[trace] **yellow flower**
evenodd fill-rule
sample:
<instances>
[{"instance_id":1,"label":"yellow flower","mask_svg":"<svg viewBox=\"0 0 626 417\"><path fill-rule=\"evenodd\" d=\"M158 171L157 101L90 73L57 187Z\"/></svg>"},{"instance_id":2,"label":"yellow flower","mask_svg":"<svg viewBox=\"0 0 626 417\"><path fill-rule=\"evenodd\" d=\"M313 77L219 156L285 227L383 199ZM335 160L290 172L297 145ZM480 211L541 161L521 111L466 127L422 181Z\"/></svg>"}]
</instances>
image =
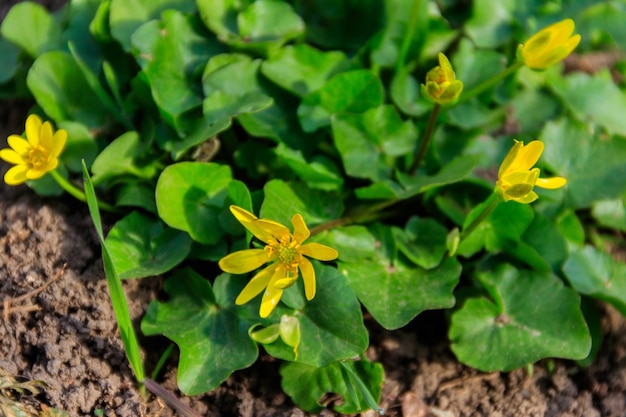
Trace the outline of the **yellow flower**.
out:
<instances>
[{"instance_id":1,"label":"yellow flower","mask_svg":"<svg viewBox=\"0 0 626 417\"><path fill-rule=\"evenodd\" d=\"M439 53L438 58L439 62L439 66L435 67L428 72L426 76L426 84L422 84L422 93L429 99L441 105L454 104L457 100L463 89L463 83L455 78L455 73L448 59L443 53Z\"/></svg>"},{"instance_id":2,"label":"yellow flower","mask_svg":"<svg viewBox=\"0 0 626 417\"><path fill-rule=\"evenodd\" d=\"M543 142L537 140L529 143L525 146L523 143L516 140L514 145L506 156L499 169L498 178L496 189L500 194L504 201L514 200L520 203L530 203L536 200L538 196L533 190L534 186L549 189L556 189L562 187L567 183L566 179L562 177L544 178L539 178L540 171L539 168L532 168L542 154L544 147Z\"/></svg>"},{"instance_id":3,"label":"yellow flower","mask_svg":"<svg viewBox=\"0 0 626 417\"><path fill-rule=\"evenodd\" d=\"M50 122L44 122L35 114L28 116L25 124L26 134L26 139L18 135L10 135L7 141L10 148L0 149L0 158L15 165L6 172L3 180L9 185L17 185L29 180L34 180L40 178L48 172L54 170L58 165L58 158L65 145L67 138L67 133L63 128L55 132Z\"/></svg>"},{"instance_id":4,"label":"yellow flower","mask_svg":"<svg viewBox=\"0 0 626 417\"><path fill-rule=\"evenodd\" d=\"M244 304L263 292L260 310L260 317L267 317L273 311L280 299L284 290L295 283L298 277L298 268L302 274L306 297L309 301L315 296L316 290L315 272L311 263L305 256L324 261L337 259L338 253L335 249L316 243L301 244L311 235L300 214L293 215L292 221L294 232L290 232L288 228L281 224L267 219L259 219L251 213L237 206L231 205L230 210L240 223L256 237L267 245L262 249L246 249L227 255L219 261L220 268L227 273L238 274L244 274L256 269L268 262L273 262L254 276L238 296L235 302L239 305Z\"/></svg>"},{"instance_id":5,"label":"yellow flower","mask_svg":"<svg viewBox=\"0 0 626 417\"><path fill-rule=\"evenodd\" d=\"M570 19L565 19L543 29L528 39L526 43L519 46L518 51L518 55L527 67L538 70L542 70L564 59L577 47L582 37L578 34L572 36L575 28L574 20Z\"/></svg>"}]
</instances>

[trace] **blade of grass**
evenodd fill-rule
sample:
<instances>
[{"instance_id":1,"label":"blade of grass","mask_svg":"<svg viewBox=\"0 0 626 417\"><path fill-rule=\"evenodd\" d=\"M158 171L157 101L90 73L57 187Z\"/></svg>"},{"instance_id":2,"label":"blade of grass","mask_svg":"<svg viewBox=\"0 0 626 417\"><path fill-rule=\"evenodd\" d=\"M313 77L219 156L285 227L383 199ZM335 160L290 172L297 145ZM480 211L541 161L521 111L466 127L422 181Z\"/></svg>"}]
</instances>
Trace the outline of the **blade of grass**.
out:
<instances>
[{"instance_id":1,"label":"blade of grass","mask_svg":"<svg viewBox=\"0 0 626 417\"><path fill-rule=\"evenodd\" d=\"M142 392L144 391L144 380L145 378L143 365L141 359L138 341L133 327L124 291L120 280L115 269L115 267L105 243L98 206L98 203L93 185L85 164L84 159L82 162L84 187L89 210L102 247L102 255L105 273L110 294L111 300L125 350L129 361L139 384Z\"/></svg>"}]
</instances>

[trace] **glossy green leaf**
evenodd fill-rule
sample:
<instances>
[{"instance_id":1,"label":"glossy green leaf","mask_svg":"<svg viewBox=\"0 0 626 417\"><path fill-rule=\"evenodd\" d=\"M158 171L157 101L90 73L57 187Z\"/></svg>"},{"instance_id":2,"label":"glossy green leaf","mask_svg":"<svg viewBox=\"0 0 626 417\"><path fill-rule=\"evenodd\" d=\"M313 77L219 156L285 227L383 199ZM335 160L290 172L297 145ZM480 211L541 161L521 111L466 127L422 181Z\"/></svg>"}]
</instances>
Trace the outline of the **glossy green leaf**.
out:
<instances>
[{"instance_id":1,"label":"glossy green leaf","mask_svg":"<svg viewBox=\"0 0 626 417\"><path fill-rule=\"evenodd\" d=\"M274 83L298 96L302 97L321 88L330 77L347 69L349 64L345 54L335 51L322 52L306 44L298 44L284 47L264 61L261 67L262 73Z\"/></svg>"},{"instance_id":2,"label":"glossy green leaf","mask_svg":"<svg viewBox=\"0 0 626 417\"><path fill-rule=\"evenodd\" d=\"M561 99L564 105L572 111L579 120L588 123L597 124L611 134L619 134L626 137L626 127L623 121L623 116L626 112L626 96L614 82L609 71L604 71L592 76L582 72L573 73L566 77L554 76L548 79L549 85Z\"/></svg>"},{"instance_id":3,"label":"glossy green leaf","mask_svg":"<svg viewBox=\"0 0 626 417\"><path fill-rule=\"evenodd\" d=\"M144 23L159 17L164 10L173 9L183 12L194 12L196 8L195 0L111 0L110 13L109 21L111 34L123 47L126 51L130 51L131 47L131 37L136 30Z\"/></svg>"},{"instance_id":4,"label":"glossy green leaf","mask_svg":"<svg viewBox=\"0 0 626 417\"><path fill-rule=\"evenodd\" d=\"M205 244L215 244L221 239L223 232L220 222L220 214L229 210L225 206L228 194L228 188L232 178L230 167L213 163L191 162L182 162L171 165L164 169L159 177L156 188L156 199L158 212L161 219L171 227L185 231L197 242Z\"/></svg>"},{"instance_id":5,"label":"glossy green leaf","mask_svg":"<svg viewBox=\"0 0 626 417\"><path fill-rule=\"evenodd\" d=\"M479 277L492 296L493 300L482 297L470 298L453 314L449 334L452 350L461 362L486 372L498 370L507 371L525 366L544 358L555 357L571 359L581 359L586 357L591 347L591 337L580 308L580 297L575 291L564 286L560 279L551 274L519 270L507 265Z\"/></svg>"},{"instance_id":6,"label":"glossy green leaf","mask_svg":"<svg viewBox=\"0 0 626 417\"><path fill-rule=\"evenodd\" d=\"M275 150L278 157L294 171L310 188L331 191L340 189L343 183L343 178L332 160L321 156L311 158L310 162L307 162L301 152L289 148L281 144Z\"/></svg>"},{"instance_id":7,"label":"glossy green leaf","mask_svg":"<svg viewBox=\"0 0 626 417\"><path fill-rule=\"evenodd\" d=\"M466 24L466 30L473 41L479 48L493 48L501 45L509 40L513 34L512 25L515 19L512 13L516 3L512 0L507 0L495 2L488 0L477 0L472 3L472 15Z\"/></svg>"},{"instance_id":8,"label":"glossy green leaf","mask_svg":"<svg viewBox=\"0 0 626 417\"><path fill-rule=\"evenodd\" d=\"M550 167L554 173L566 178L568 182L564 190L565 194L565 201L571 208L588 208L596 201L619 197L626 189L626 182L622 180L626 177L626 139L619 136L607 137L591 134L586 126L566 118L562 118L547 123L539 137L546 145L541 161Z\"/></svg>"},{"instance_id":9,"label":"glossy green leaf","mask_svg":"<svg viewBox=\"0 0 626 417\"><path fill-rule=\"evenodd\" d=\"M541 257L551 267L553 271L558 271L565 260L568 254L566 241L557 227L553 222L541 214L535 213L534 219L522 236L522 242L528 245L528 253L534 252L533 256Z\"/></svg>"},{"instance_id":10,"label":"glossy green leaf","mask_svg":"<svg viewBox=\"0 0 626 417\"><path fill-rule=\"evenodd\" d=\"M606 227L623 231L626 231L626 206L624 197L615 199L596 201L592 207L592 215L598 222L600 224Z\"/></svg>"},{"instance_id":11,"label":"glossy green leaf","mask_svg":"<svg viewBox=\"0 0 626 417\"><path fill-rule=\"evenodd\" d=\"M459 47L458 51L454 56L451 61L456 74L456 78L460 80L464 83L464 92L468 92L472 88L496 75L504 69L507 61L503 55L492 49L480 49L468 39L462 39L459 43Z\"/></svg>"},{"instance_id":12,"label":"glossy green leaf","mask_svg":"<svg viewBox=\"0 0 626 417\"><path fill-rule=\"evenodd\" d=\"M61 26L40 3L28 1L23 1L13 5L4 19L0 28L0 32L4 38L18 46L28 53L32 58L36 58L46 52L61 48Z\"/></svg>"},{"instance_id":13,"label":"glossy green leaf","mask_svg":"<svg viewBox=\"0 0 626 417\"><path fill-rule=\"evenodd\" d=\"M408 70L402 69L394 74L391 84L389 93L394 103L404 114L414 117L420 117L432 110L433 104L421 96L421 92L420 83L409 74Z\"/></svg>"},{"instance_id":14,"label":"glossy green leaf","mask_svg":"<svg viewBox=\"0 0 626 417\"><path fill-rule=\"evenodd\" d=\"M333 116L331 120L334 142L342 158L346 173L351 176L376 180L384 179L389 177L394 166L389 157L398 157L413 151L418 134L416 127L411 121L403 121L392 106L380 106L361 113L341 113Z\"/></svg>"},{"instance_id":15,"label":"glossy green leaf","mask_svg":"<svg viewBox=\"0 0 626 417\"><path fill-rule=\"evenodd\" d=\"M281 340L264 346L267 352L274 357L319 367L324 366L336 361L348 359L363 353L368 346L368 334L363 322L361 308L356 296L344 278L336 268L323 265L315 261L314 264L317 289L315 297L310 301L306 301L303 306L290 315L295 315L300 323L300 340L297 359L292 347L287 345ZM302 286L299 281L298 286L293 286L289 290L303 291ZM280 317L281 313L273 315ZM341 316L341 320L336 319Z\"/></svg>"},{"instance_id":16,"label":"glossy green leaf","mask_svg":"<svg viewBox=\"0 0 626 417\"><path fill-rule=\"evenodd\" d=\"M162 13L160 21L151 21L141 26L131 38L134 53L142 67L149 81L154 101L170 123L180 131L181 127L179 117L186 112L201 106L202 100L200 81L198 75L199 69L203 68L209 58L226 50L215 38L207 36L202 24L197 17L172 10L167 10Z\"/></svg>"},{"instance_id":17,"label":"glossy green leaf","mask_svg":"<svg viewBox=\"0 0 626 417\"><path fill-rule=\"evenodd\" d=\"M606 253L587 245L583 248L573 249L563 268L563 272L574 289L579 292L612 304L626 317L626 264L613 259Z\"/></svg>"},{"instance_id":18,"label":"glossy green leaf","mask_svg":"<svg viewBox=\"0 0 626 417\"><path fill-rule=\"evenodd\" d=\"M109 117L106 109L102 103L94 97L94 93L84 78L80 68L73 58L69 54L59 51L46 52L37 58L28 72L27 81L28 87L39 104L51 118L58 122L68 120L79 122L91 128L98 128L104 125Z\"/></svg>"},{"instance_id":19,"label":"glossy green leaf","mask_svg":"<svg viewBox=\"0 0 626 417\"><path fill-rule=\"evenodd\" d=\"M191 270L187 269L178 272L164 283L164 290L169 296L168 302L162 303L154 300L149 306L141 324L142 332L147 335L162 334L175 342L180 350L177 380L179 388L187 395L198 395L214 389L234 371L248 367L256 360L258 353L257 346L249 336L247 330L248 326L238 316L238 308L232 303L241 289L239 280L235 280L224 274L217 277L212 288L210 283Z\"/></svg>"},{"instance_id":20,"label":"glossy green leaf","mask_svg":"<svg viewBox=\"0 0 626 417\"><path fill-rule=\"evenodd\" d=\"M339 253L339 260L345 262L356 262L362 259L374 257L376 250L377 242L373 234L369 232L367 228L363 226L348 226L330 229L323 243L336 249Z\"/></svg>"},{"instance_id":21,"label":"glossy green leaf","mask_svg":"<svg viewBox=\"0 0 626 417\"><path fill-rule=\"evenodd\" d=\"M301 214L309 227L339 218L343 211L343 203L338 194L334 192L326 192L319 190L310 189L303 184L294 183L290 184L284 182L280 180L272 180L265 184L264 191L265 196L261 208L260 217L273 220L288 226L291 225L291 219L296 214Z\"/></svg>"},{"instance_id":22,"label":"glossy green leaf","mask_svg":"<svg viewBox=\"0 0 626 417\"><path fill-rule=\"evenodd\" d=\"M75 55L80 56L86 65L94 72L99 71L102 66L104 55L102 50L96 38L90 31L91 22L96 18L96 14L103 3L106 4L109 0L105 1L97 0L73 0L70 7L68 7L66 17L67 21L62 34L62 43L64 46L71 43L75 51Z\"/></svg>"},{"instance_id":23,"label":"glossy green leaf","mask_svg":"<svg viewBox=\"0 0 626 417\"><path fill-rule=\"evenodd\" d=\"M106 241L111 258L121 279L139 278L157 275L168 271L183 261L190 251L192 242L188 235L180 231L165 227L160 220L153 221L146 216L133 211L115 224L107 236Z\"/></svg>"},{"instance_id":24,"label":"glossy green leaf","mask_svg":"<svg viewBox=\"0 0 626 417\"><path fill-rule=\"evenodd\" d=\"M421 312L426 310L452 307L456 301L452 292L459 281L461 266L455 259L449 258L436 268L428 270L412 265L402 258L398 257L396 240L389 228L379 225L371 229L376 239L375 252L366 259L362 258L349 262L340 262L339 271L346 277L362 303L379 323L387 329L395 329L405 325Z\"/></svg>"},{"instance_id":25,"label":"glossy green leaf","mask_svg":"<svg viewBox=\"0 0 626 417\"><path fill-rule=\"evenodd\" d=\"M203 102L203 112L206 119L213 122L234 117L240 114L259 111L272 105L272 98L265 94L259 83L258 72L261 61L252 59L244 55L224 54L211 58L206 67L202 78L202 82L205 98Z\"/></svg>"},{"instance_id":26,"label":"glossy green leaf","mask_svg":"<svg viewBox=\"0 0 626 417\"><path fill-rule=\"evenodd\" d=\"M91 168L94 184L112 184L117 182L121 182L128 176L145 179L152 179L157 173L159 168L156 161L146 164L140 162L144 153L145 146L141 143L139 135L134 132L127 132L118 137L99 153L94 161Z\"/></svg>"},{"instance_id":27,"label":"glossy green leaf","mask_svg":"<svg viewBox=\"0 0 626 417\"><path fill-rule=\"evenodd\" d=\"M320 401L325 394L333 393L341 396L344 400L341 404L333 406L335 411L344 414L353 414L364 411L368 408L366 401L358 390L352 390L346 385L350 383L341 371L341 363L332 363L323 367L316 367L296 362L287 362L280 367L281 385L283 389L299 407L308 412L318 413L324 409ZM346 362L345 365L352 367L373 395L374 398L380 398L384 372L381 364L369 362L364 360Z\"/></svg>"},{"instance_id":28,"label":"glossy green leaf","mask_svg":"<svg viewBox=\"0 0 626 417\"><path fill-rule=\"evenodd\" d=\"M79 123L68 120L58 123L58 127L66 130L68 133L66 145L61 156L64 163L69 170L75 172L82 172L82 160L85 160L88 166L92 164L98 153L98 148L92 132L87 127Z\"/></svg>"},{"instance_id":29,"label":"glossy green leaf","mask_svg":"<svg viewBox=\"0 0 626 417\"><path fill-rule=\"evenodd\" d=\"M448 231L445 227L433 219L413 216L409 220L406 225L405 229L393 228L394 235L398 248L410 261L419 266L426 269L430 269L438 266L447 250L446 243L447 235Z\"/></svg>"},{"instance_id":30,"label":"glossy green leaf","mask_svg":"<svg viewBox=\"0 0 626 417\"><path fill-rule=\"evenodd\" d=\"M384 102L384 89L380 79L368 70L359 69L340 73L334 76L319 90L306 95L298 109L298 115L302 126L305 132L311 132L330 124L330 117L336 113L343 112L360 113L379 106Z\"/></svg>"}]
</instances>

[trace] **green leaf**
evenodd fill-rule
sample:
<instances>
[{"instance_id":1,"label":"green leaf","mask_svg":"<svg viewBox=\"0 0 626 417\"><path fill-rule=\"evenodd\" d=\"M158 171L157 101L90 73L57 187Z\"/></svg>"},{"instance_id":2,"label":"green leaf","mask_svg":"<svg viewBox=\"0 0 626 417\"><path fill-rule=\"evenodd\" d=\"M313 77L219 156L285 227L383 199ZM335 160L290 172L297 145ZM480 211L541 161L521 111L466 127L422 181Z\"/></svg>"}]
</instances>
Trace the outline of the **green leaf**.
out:
<instances>
[{"instance_id":1,"label":"green leaf","mask_svg":"<svg viewBox=\"0 0 626 417\"><path fill-rule=\"evenodd\" d=\"M277 0L240 1L228 0L199 0L198 7L201 17L206 26L214 32L220 40L238 50L244 50L263 55L271 55L285 43L301 35L304 31L304 24L300 16L295 12L290 4Z\"/></svg>"},{"instance_id":2,"label":"green leaf","mask_svg":"<svg viewBox=\"0 0 626 417\"><path fill-rule=\"evenodd\" d=\"M420 83L411 76L406 68L404 68L394 74L391 84L389 93L395 105L406 115L414 117L421 117L433 108L433 104L421 96Z\"/></svg>"},{"instance_id":3,"label":"green leaf","mask_svg":"<svg viewBox=\"0 0 626 417\"><path fill-rule=\"evenodd\" d=\"M191 13L196 11L196 2L192 0L111 0L110 15L109 20L111 34L123 47L127 51L131 51L131 37L136 30L144 23L159 17L162 11L169 9L173 9L183 12L187 12Z\"/></svg>"},{"instance_id":4,"label":"green leaf","mask_svg":"<svg viewBox=\"0 0 626 417\"><path fill-rule=\"evenodd\" d=\"M528 247L528 251L534 252L534 256L542 258L551 267L553 271L558 271L560 267L567 257L567 245L565 239L555 224L547 218L539 213L535 213L534 219L522 236L522 240Z\"/></svg>"},{"instance_id":5,"label":"green leaf","mask_svg":"<svg viewBox=\"0 0 626 417\"><path fill-rule=\"evenodd\" d=\"M548 84L561 99L564 105L570 109L578 119L586 123L596 124L604 128L610 134L618 134L626 137L626 127L623 121L623 116L626 112L626 96L614 82L609 71L606 70L592 76L582 72L573 73L565 77L559 76L548 77Z\"/></svg>"},{"instance_id":6,"label":"green leaf","mask_svg":"<svg viewBox=\"0 0 626 417\"><path fill-rule=\"evenodd\" d=\"M472 3L472 16L466 23L465 29L475 44L480 48L494 48L501 45L510 40L513 35L513 23L515 20L513 14L515 7L515 0L507 0L495 2L488 0L477 0Z\"/></svg>"},{"instance_id":7,"label":"green leaf","mask_svg":"<svg viewBox=\"0 0 626 417\"><path fill-rule=\"evenodd\" d=\"M280 340L264 346L267 352L274 357L320 367L339 360L349 359L364 352L368 344L368 334L364 325L360 305L354 293L344 278L335 267L325 266L315 260L314 264L317 289L315 297L296 312L290 315L296 316L300 323L300 341L297 359L294 354L293 348ZM295 290L302 290L301 279L297 286L291 287ZM281 313L273 315L280 317Z\"/></svg>"},{"instance_id":8,"label":"green leaf","mask_svg":"<svg viewBox=\"0 0 626 417\"><path fill-rule=\"evenodd\" d=\"M563 267L563 272L574 289L579 292L609 303L619 310L626 317L626 264L615 260L609 255L588 245L583 248L578 248L571 251L570 256Z\"/></svg>"},{"instance_id":9,"label":"green leaf","mask_svg":"<svg viewBox=\"0 0 626 417\"><path fill-rule=\"evenodd\" d=\"M261 72L274 83L296 95L302 97L321 88L330 77L347 69L349 64L347 58L344 53L337 51L322 52L306 44L299 44L284 47L264 61L261 67Z\"/></svg>"},{"instance_id":10,"label":"green leaf","mask_svg":"<svg viewBox=\"0 0 626 417\"><path fill-rule=\"evenodd\" d=\"M209 58L226 50L214 37L207 36L202 24L196 16L184 14L174 10L165 10L161 16L161 20L148 22L140 27L131 38L134 53L148 78L155 102L170 124L181 131L179 118L184 113L202 105L202 93L197 71L204 66Z\"/></svg>"},{"instance_id":11,"label":"green leaf","mask_svg":"<svg viewBox=\"0 0 626 417\"><path fill-rule=\"evenodd\" d=\"M568 183L564 190L565 194L565 202L572 208L589 208L596 201L619 197L626 189L626 184L623 180L626 176L626 139L616 136L607 138L597 135L590 135L587 127L567 118L562 118L555 121L550 121L545 126L539 137L546 145L542 158L545 164L549 165L555 173L566 178Z\"/></svg>"},{"instance_id":12,"label":"green leaf","mask_svg":"<svg viewBox=\"0 0 626 417\"><path fill-rule=\"evenodd\" d=\"M83 162L83 182L86 199L91 217L102 248L102 257L107 284L116 320L127 357L135 374L137 381L142 384L144 379L144 369L139 348L138 340L131 320L128 305L122 284L116 270L116 266L110 254L104 237L98 203L94 187L85 164Z\"/></svg>"},{"instance_id":13,"label":"green leaf","mask_svg":"<svg viewBox=\"0 0 626 417\"><path fill-rule=\"evenodd\" d=\"M214 163L192 162L182 162L171 165L164 169L159 177L156 188L156 200L158 212L161 219L171 227L185 231L197 242L205 244L215 244L221 239L223 232L220 222L220 214L227 211L225 204L228 194L228 187L232 180L230 167Z\"/></svg>"},{"instance_id":14,"label":"green leaf","mask_svg":"<svg viewBox=\"0 0 626 417\"><path fill-rule=\"evenodd\" d=\"M387 329L393 330L402 327L408 323L420 313L426 310L449 308L455 305L453 291L459 281L461 266L455 259L449 258L436 268L428 270L418 267L407 265L399 259L392 263L390 259L365 260L349 263L341 263L339 267L341 271L347 278L360 300L377 322Z\"/></svg>"},{"instance_id":15,"label":"green leaf","mask_svg":"<svg viewBox=\"0 0 626 417\"><path fill-rule=\"evenodd\" d=\"M334 76L319 90L306 95L298 109L298 115L302 126L305 132L311 132L330 124L330 118L333 114L341 112L361 113L369 109L377 107L383 103L384 97L384 89L380 79L368 70L360 69L341 73Z\"/></svg>"},{"instance_id":16,"label":"green leaf","mask_svg":"<svg viewBox=\"0 0 626 417\"><path fill-rule=\"evenodd\" d=\"M323 156L313 157L310 162L307 162L301 152L289 148L281 143L275 150L277 156L295 172L300 179L301 179L311 188L329 191L339 190L343 183L343 178L333 161Z\"/></svg>"},{"instance_id":17,"label":"green leaf","mask_svg":"<svg viewBox=\"0 0 626 417\"><path fill-rule=\"evenodd\" d=\"M345 262L357 262L362 259L373 257L376 251L376 238L370 233L366 227L362 226L349 226L345 227L332 228L328 233L324 243L335 249L339 252L339 260Z\"/></svg>"},{"instance_id":18,"label":"green leaf","mask_svg":"<svg viewBox=\"0 0 626 417\"><path fill-rule=\"evenodd\" d=\"M61 26L41 4L29 1L19 2L11 7L0 27L0 32L4 38L18 46L28 53L32 58L36 58L46 52L60 48L61 44Z\"/></svg>"},{"instance_id":19,"label":"green leaf","mask_svg":"<svg viewBox=\"0 0 626 417\"><path fill-rule=\"evenodd\" d=\"M190 252L192 242L187 234L173 229L167 228L158 220L154 221L143 215L133 211L115 224L107 236L106 241L112 260L121 279L138 278L157 275L168 271L183 261Z\"/></svg>"},{"instance_id":20,"label":"green leaf","mask_svg":"<svg viewBox=\"0 0 626 417\"><path fill-rule=\"evenodd\" d=\"M341 404L333 406L336 412L344 414L353 414L361 412L368 408L365 400L359 391L350 389L347 384L349 384L341 370L341 364L336 362L323 367L317 367L295 362L287 362L282 365L280 369L282 388L299 407L308 412L318 413L324 409L323 405L319 402L325 394L332 393L340 395L344 400ZM349 366L358 374L372 394L375 399L380 397L384 373L382 365L364 360L345 362Z\"/></svg>"},{"instance_id":21,"label":"green leaf","mask_svg":"<svg viewBox=\"0 0 626 417\"><path fill-rule=\"evenodd\" d=\"M336 146L341 155L346 173L351 176L376 180L388 178L394 165L391 158L405 155L414 149L418 134L416 127L411 121L403 121L393 106L383 105L358 114L346 113L341 113L332 117L331 121L334 140Z\"/></svg>"},{"instance_id":22,"label":"green leaf","mask_svg":"<svg viewBox=\"0 0 626 417\"><path fill-rule=\"evenodd\" d=\"M439 265L447 251L446 242L448 232L446 228L433 219L413 216L409 219L404 230L397 228L393 228L394 235L398 248L410 261L423 268L430 269Z\"/></svg>"},{"instance_id":23,"label":"green leaf","mask_svg":"<svg viewBox=\"0 0 626 417\"><path fill-rule=\"evenodd\" d=\"M392 191L397 198L406 199L425 192L434 188L459 182L466 178L472 171L476 163L475 158L471 156L465 156L456 158L445 166L437 173L431 176L419 175L421 176L412 176L399 172L397 174L398 179L403 188L391 186ZM357 196L361 198L367 198L367 191L371 187L360 188L356 190ZM377 187L377 184L372 185Z\"/></svg>"},{"instance_id":24,"label":"green leaf","mask_svg":"<svg viewBox=\"0 0 626 417\"><path fill-rule=\"evenodd\" d=\"M148 165L143 165L140 161L144 153L145 144L141 144L141 139L137 132L131 131L123 134L110 143L95 159L91 168L94 178L93 180L95 184L110 184L123 181L125 176L130 176L145 179L150 179L154 177L158 171L157 161L153 160Z\"/></svg>"},{"instance_id":25,"label":"green leaf","mask_svg":"<svg viewBox=\"0 0 626 417\"><path fill-rule=\"evenodd\" d=\"M454 305L453 289L458 284L461 270L460 264L453 258L449 258L436 268L428 270L412 265L403 257L398 257L397 243L390 227L378 224L369 228L375 238L374 249L370 257L354 256L351 262L340 262L339 268L357 294L360 300L378 322L385 328L392 329L402 327L424 310L450 307Z\"/></svg>"},{"instance_id":26,"label":"green leaf","mask_svg":"<svg viewBox=\"0 0 626 417\"><path fill-rule=\"evenodd\" d=\"M615 199L596 201L592 207L592 215L600 225L614 229L624 231L626 231L626 206L624 197Z\"/></svg>"},{"instance_id":27,"label":"green leaf","mask_svg":"<svg viewBox=\"0 0 626 417\"><path fill-rule=\"evenodd\" d=\"M272 105L272 98L265 94L259 83L258 75L260 60L253 60L247 56L234 54L222 54L211 58L206 67L202 78L202 82L205 98L203 102L203 111L205 118L212 122L234 117L243 114L262 110Z\"/></svg>"},{"instance_id":28,"label":"green leaf","mask_svg":"<svg viewBox=\"0 0 626 417\"><path fill-rule=\"evenodd\" d=\"M452 350L461 362L485 372L498 370L507 371L525 366L544 358L555 357L570 359L582 359L586 357L591 347L591 338L580 308L580 298L576 292L564 286L560 280L552 274L518 270L511 266L505 265L495 271L479 275L480 279L493 297L493 301L483 297L469 298L460 309L453 313L449 333Z\"/></svg>"},{"instance_id":29,"label":"green leaf","mask_svg":"<svg viewBox=\"0 0 626 417\"><path fill-rule=\"evenodd\" d=\"M229 275L223 274L217 277L212 289L210 283L191 270L185 269L176 273L164 283L164 289L170 298L165 304L154 300L149 306L141 324L141 331L147 335L162 334L175 342L180 350L177 381L181 391L187 395L198 395L214 389L234 371L248 367L255 361L258 355L257 346L247 333L248 326L237 314L238 307L234 306L233 302L241 288L240 283Z\"/></svg>"},{"instance_id":30,"label":"green leaf","mask_svg":"<svg viewBox=\"0 0 626 417\"><path fill-rule=\"evenodd\" d=\"M75 51L72 55L80 56L91 71L96 72L100 69L103 63L103 50L90 29L91 23L95 18L101 5L109 2L109 0L103 2L99 0L73 0L70 7L68 7L65 19L66 26L62 35L62 45L67 45L72 44Z\"/></svg>"},{"instance_id":31,"label":"green leaf","mask_svg":"<svg viewBox=\"0 0 626 417\"><path fill-rule=\"evenodd\" d=\"M472 88L500 73L505 68L506 60L502 54L490 49L480 49L468 39L464 38L459 43L459 48L452 61L453 67L456 74L456 78L462 81L464 85L464 91L467 92Z\"/></svg>"},{"instance_id":32,"label":"green leaf","mask_svg":"<svg viewBox=\"0 0 626 417\"><path fill-rule=\"evenodd\" d=\"M292 217L296 214L301 214L309 227L315 225L339 218L343 211L343 202L337 193L310 189L304 185L296 183L288 184L280 180L272 180L265 184L264 191L265 197L260 212L260 217L273 220L286 225L291 224Z\"/></svg>"},{"instance_id":33,"label":"green leaf","mask_svg":"<svg viewBox=\"0 0 626 417\"><path fill-rule=\"evenodd\" d=\"M75 172L82 172L82 160L84 160L88 166L92 164L98 153L97 145L92 133L87 127L79 123L67 120L58 123L58 127L66 130L68 132L66 145L60 157L69 170Z\"/></svg>"},{"instance_id":34,"label":"green leaf","mask_svg":"<svg viewBox=\"0 0 626 417\"><path fill-rule=\"evenodd\" d=\"M38 103L51 118L58 122L68 120L79 122L90 128L101 128L110 116L102 103L98 100L94 100L94 93L84 78L80 68L73 58L66 53L58 51L46 52L37 58L29 70L27 77L27 85Z\"/></svg>"}]
</instances>

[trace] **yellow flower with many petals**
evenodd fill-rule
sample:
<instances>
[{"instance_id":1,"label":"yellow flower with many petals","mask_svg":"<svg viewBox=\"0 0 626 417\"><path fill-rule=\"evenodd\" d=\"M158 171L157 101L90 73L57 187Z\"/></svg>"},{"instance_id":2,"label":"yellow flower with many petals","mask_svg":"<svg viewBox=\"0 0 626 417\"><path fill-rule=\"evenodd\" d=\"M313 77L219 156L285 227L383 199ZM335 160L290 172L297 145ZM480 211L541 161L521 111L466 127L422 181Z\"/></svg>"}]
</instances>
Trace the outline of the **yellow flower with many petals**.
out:
<instances>
[{"instance_id":1,"label":"yellow flower with many petals","mask_svg":"<svg viewBox=\"0 0 626 417\"><path fill-rule=\"evenodd\" d=\"M528 39L526 43L519 46L518 51L518 55L527 67L538 70L542 70L564 59L577 47L582 37L578 34L572 36L576 25L572 19L565 19L543 29Z\"/></svg>"},{"instance_id":2,"label":"yellow flower with many petals","mask_svg":"<svg viewBox=\"0 0 626 417\"><path fill-rule=\"evenodd\" d=\"M463 83L455 78L455 73L448 59L443 53L439 53L438 58L439 62L439 66L435 67L428 72L426 76L426 83L422 85L422 92L427 98L441 105L454 104L457 100L463 89Z\"/></svg>"},{"instance_id":3,"label":"yellow flower with many petals","mask_svg":"<svg viewBox=\"0 0 626 417\"><path fill-rule=\"evenodd\" d=\"M10 148L0 149L0 158L15 165L6 172L4 179L8 185L17 185L29 180L34 180L40 178L47 173L55 169L58 165L58 158L65 145L67 138L67 133L63 128L55 132L50 122L44 122L36 115L30 115L27 119L25 124L26 134L26 139L18 135L10 135L7 141Z\"/></svg>"},{"instance_id":4,"label":"yellow flower with many petals","mask_svg":"<svg viewBox=\"0 0 626 417\"><path fill-rule=\"evenodd\" d=\"M316 290L315 272L312 264L305 256L324 261L337 259L338 253L335 249L316 243L302 244L305 240L309 238L310 232L300 214L295 214L292 219L294 230L292 234L285 225L266 219L259 219L251 213L244 209L234 205L229 208L239 222L257 238L266 244L265 249L246 249L227 255L219 261L220 268L227 273L242 274L252 271L269 262L273 262L255 275L241 292L235 302L239 305L244 304L263 292L260 310L260 317L267 317L274 309L280 300L284 290L296 282L299 274L298 270L302 273L306 298L310 300L315 296Z\"/></svg>"},{"instance_id":5,"label":"yellow flower with many petals","mask_svg":"<svg viewBox=\"0 0 626 417\"><path fill-rule=\"evenodd\" d=\"M544 148L543 142L537 140L529 143L525 146L522 142L516 141L513 147L506 156L499 169L498 178L496 189L502 197L504 201L514 200L520 203L530 203L536 200L538 196L533 190L534 186L549 189L556 189L562 187L567 183L566 179L562 177L544 178L539 178L540 171L539 168L532 168L538 160L542 153Z\"/></svg>"}]
</instances>

